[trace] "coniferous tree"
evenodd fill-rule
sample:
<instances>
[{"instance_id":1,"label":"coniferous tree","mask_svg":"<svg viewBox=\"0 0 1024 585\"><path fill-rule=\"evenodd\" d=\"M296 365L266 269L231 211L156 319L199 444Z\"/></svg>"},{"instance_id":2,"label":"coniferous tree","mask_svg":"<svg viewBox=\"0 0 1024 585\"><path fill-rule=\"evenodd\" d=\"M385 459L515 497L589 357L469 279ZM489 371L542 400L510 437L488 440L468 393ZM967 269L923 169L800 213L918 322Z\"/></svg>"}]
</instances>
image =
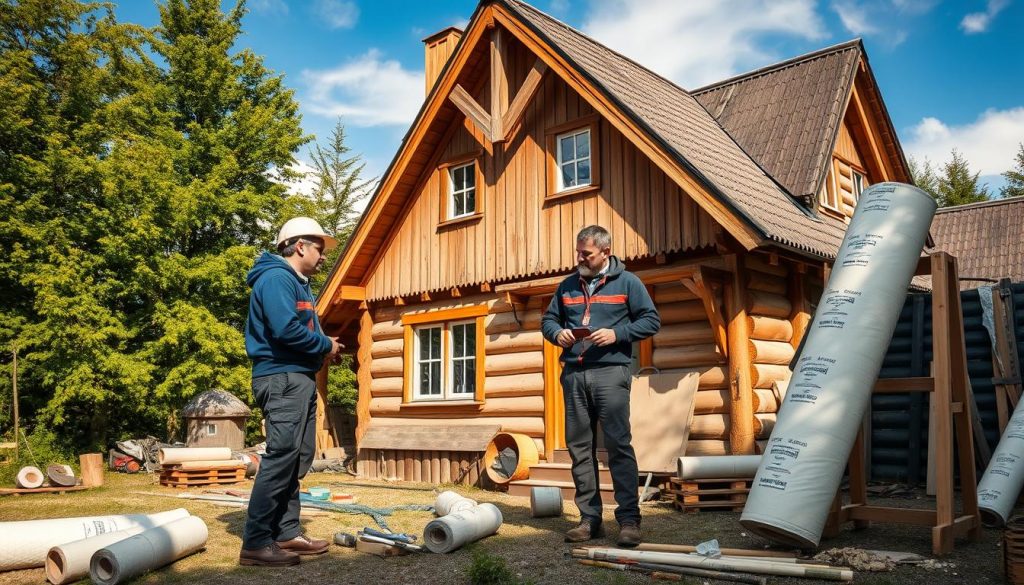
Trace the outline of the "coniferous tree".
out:
<instances>
[{"instance_id":1,"label":"coniferous tree","mask_svg":"<svg viewBox=\"0 0 1024 585\"><path fill-rule=\"evenodd\" d=\"M1008 183L1000 190L1001 197L1017 197L1024 196L1024 142L1020 143L1018 152L1015 159L1015 166L1002 174Z\"/></svg>"},{"instance_id":2,"label":"coniferous tree","mask_svg":"<svg viewBox=\"0 0 1024 585\"><path fill-rule=\"evenodd\" d=\"M942 166L942 174L939 178L937 188L939 196L938 200L941 207L953 206L989 200L988 186L979 186L978 181L980 172L971 174L968 161L954 148L951 154L951 160Z\"/></svg>"},{"instance_id":3,"label":"coniferous tree","mask_svg":"<svg viewBox=\"0 0 1024 585\"><path fill-rule=\"evenodd\" d=\"M923 190L937 200L939 199L938 186L938 178L933 165L929 159L925 158L923 162L919 162L912 156L908 161L911 178L916 186Z\"/></svg>"}]
</instances>

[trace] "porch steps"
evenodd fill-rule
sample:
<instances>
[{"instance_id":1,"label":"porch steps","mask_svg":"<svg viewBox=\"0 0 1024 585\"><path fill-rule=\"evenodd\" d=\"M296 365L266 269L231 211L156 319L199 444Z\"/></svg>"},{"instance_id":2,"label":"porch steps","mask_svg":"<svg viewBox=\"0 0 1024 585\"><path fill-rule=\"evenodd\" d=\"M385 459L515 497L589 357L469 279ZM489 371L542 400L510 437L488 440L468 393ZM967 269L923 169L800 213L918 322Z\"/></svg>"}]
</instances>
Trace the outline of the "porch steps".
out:
<instances>
[{"instance_id":1,"label":"porch steps","mask_svg":"<svg viewBox=\"0 0 1024 585\"><path fill-rule=\"evenodd\" d=\"M562 481L540 480L526 479L511 482L508 487L508 495L519 496L529 498L532 487L556 487L560 488L563 501L572 501L576 495L575 487L572 481ZM610 483L606 484L602 483L599 487L602 503L605 505L615 505L613 486Z\"/></svg>"}]
</instances>

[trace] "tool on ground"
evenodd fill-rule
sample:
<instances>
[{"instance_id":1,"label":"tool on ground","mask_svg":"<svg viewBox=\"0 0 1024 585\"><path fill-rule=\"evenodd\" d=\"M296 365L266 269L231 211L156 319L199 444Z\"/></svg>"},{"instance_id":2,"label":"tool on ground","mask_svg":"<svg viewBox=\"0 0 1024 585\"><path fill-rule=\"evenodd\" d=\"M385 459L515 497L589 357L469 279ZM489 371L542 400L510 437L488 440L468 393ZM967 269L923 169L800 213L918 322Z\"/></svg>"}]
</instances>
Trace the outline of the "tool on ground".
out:
<instances>
[{"instance_id":1,"label":"tool on ground","mask_svg":"<svg viewBox=\"0 0 1024 585\"><path fill-rule=\"evenodd\" d=\"M348 533L339 532L334 535L334 540L333 538L335 544L349 548L354 548L356 545L357 537Z\"/></svg>"},{"instance_id":2,"label":"tool on ground","mask_svg":"<svg viewBox=\"0 0 1024 585\"><path fill-rule=\"evenodd\" d=\"M414 543L418 538L414 535L403 533L385 533L366 526L362 531L362 532L369 535L409 543Z\"/></svg>"}]
</instances>

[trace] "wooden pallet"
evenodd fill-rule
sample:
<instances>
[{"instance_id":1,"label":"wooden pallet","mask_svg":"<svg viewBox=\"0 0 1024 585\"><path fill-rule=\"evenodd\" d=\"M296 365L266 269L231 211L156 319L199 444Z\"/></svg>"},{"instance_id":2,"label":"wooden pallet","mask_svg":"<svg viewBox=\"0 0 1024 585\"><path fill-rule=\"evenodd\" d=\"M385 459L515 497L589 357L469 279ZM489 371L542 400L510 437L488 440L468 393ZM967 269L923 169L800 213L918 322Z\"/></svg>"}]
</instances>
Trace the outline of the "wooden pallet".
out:
<instances>
[{"instance_id":1,"label":"wooden pallet","mask_svg":"<svg viewBox=\"0 0 1024 585\"><path fill-rule=\"evenodd\" d=\"M8 488L0 489L0 496L13 495L18 496L28 494L44 493L63 494L66 492L80 491L90 489L86 486L79 485L75 486L61 486L51 487L29 488Z\"/></svg>"},{"instance_id":2,"label":"wooden pallet","mask_svg":"<svg viewBox=\"0 0 1024 585\"><path fill-rule=\"evenodd\" d=\"M681 512L693 513L705 510L719 510L742 511L753 479L742 478L705 479L686 480L671 478L668 492L673 495L673 506Z\"/></svg>"},{"instance_id":3,"label":"wooden pallet","mask_svg":"<svg viewBox=\"0 0 1024 585\"><path fill-rule=\"evenodd\" d=\"M160 484L165 486L183 488L199 486L224 485L238 483L245 480L246 465L242 464L238 466L231 466L190 469L185 469L175 466L164 466L160 473Z\"/></svg>"}]
</instances>

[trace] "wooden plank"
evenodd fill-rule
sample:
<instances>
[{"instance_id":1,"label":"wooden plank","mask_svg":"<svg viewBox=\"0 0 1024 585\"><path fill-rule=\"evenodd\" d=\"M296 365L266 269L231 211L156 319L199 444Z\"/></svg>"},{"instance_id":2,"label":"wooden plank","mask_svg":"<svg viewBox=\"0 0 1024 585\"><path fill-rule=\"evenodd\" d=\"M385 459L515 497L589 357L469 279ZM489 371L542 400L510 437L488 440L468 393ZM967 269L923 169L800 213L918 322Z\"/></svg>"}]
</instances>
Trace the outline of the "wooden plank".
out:
<instances>
[{"instance_id":1,"label":"wooden plank","mask_svg":"<svg viewBox=\"0 0 1024 585\"><path fill-rule=\"evenodd\" d=\"M507 45L502 27L495 27L491 30L490 49L490 101L489 130L488 134L492 141L499 140L504 137L503 123L503 116L508 105L508 97L509 84L507 72Z\"/></svg>"},{"instance_id":2,"label":"wooden plank","mask_svg":"<svg viewBox=\"0 0 1024 585\"><path fill-rule=\"evenodd\" d=\"M478 130L490 141L491 134L490 131L491 121L490 116L484 108L460 85L456 85L451 92L449 98L452 102L466 117L473 125Z\"/></svg>"},{"instance_id":3,"label":"wooden plank","mask_svg":"<svg viewBox=\"0 0 1024 585\"><path fill-rule=\"evenodd\" d=\"M361 443L362 448L424 450L453 451L483 451L492 438L500 429L500 424L486 425L454 425L445 427L410 424L400 426L384 425L370 426Z\"/></svg>"},{"instance_id":4,"label":"wooden plank","mask_svg":"<svg viewBox=\"0 0 1024 585\"><path fill-rule=\"evenodd\" d=\"M501 125L504 131L502 139L508 141L511 137L512 131L518 123L527 106L532 102L542 83L548 65L539 59L535 59L534 63L523 84L510 104L502 119Z\"/></svg>"},{"instance_id":5,"label":"wooden plank","mask_svg":"<svg viewBox=\"0 0 1024 585\"><path fill-rule=\"evenodd\" d=\"M13 495L17 496L21 495L30 494L43 493L62 494L66 492L73 492L91 489L87 486L78 485L80 486L60 487L21 488L0 488L0 496Z\"/></svg>"}]
</instances>

